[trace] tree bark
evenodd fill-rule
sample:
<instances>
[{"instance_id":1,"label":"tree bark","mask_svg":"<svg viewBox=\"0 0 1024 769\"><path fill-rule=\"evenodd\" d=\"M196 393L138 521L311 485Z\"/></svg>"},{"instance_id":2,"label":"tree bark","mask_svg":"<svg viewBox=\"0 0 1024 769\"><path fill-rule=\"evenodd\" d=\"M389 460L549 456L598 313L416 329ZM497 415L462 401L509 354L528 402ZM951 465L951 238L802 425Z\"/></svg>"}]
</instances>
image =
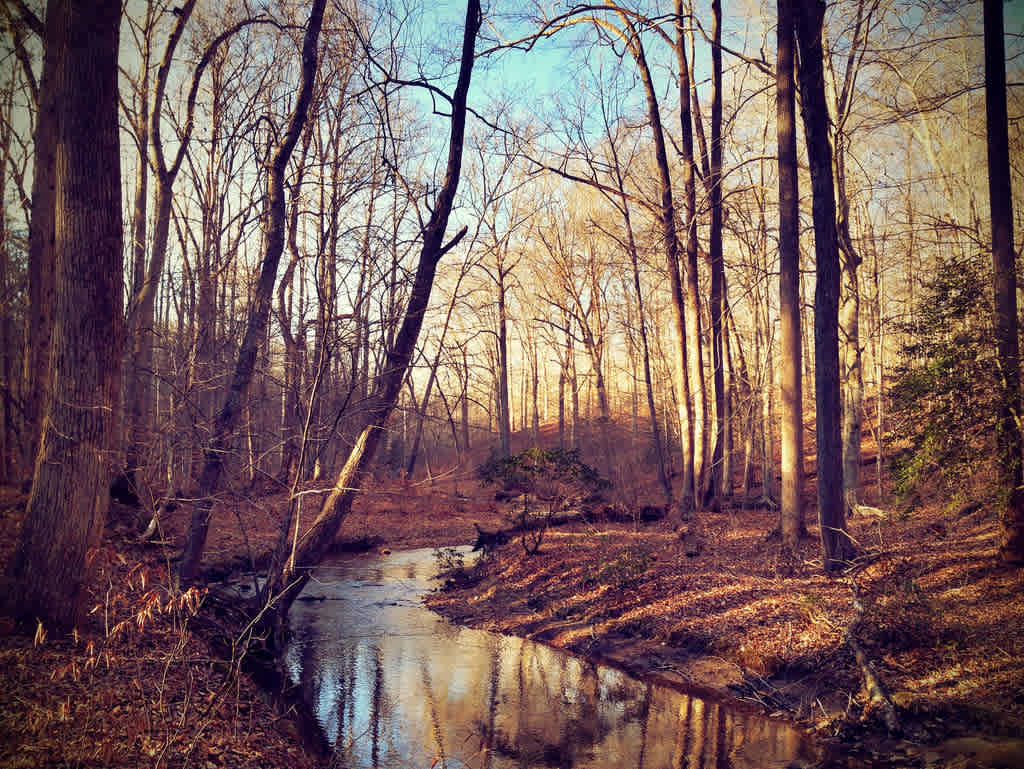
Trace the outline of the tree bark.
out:
<instances>
[{"instance_id":1,"label":"tree bark","mask_svg":"<svg viewBox=\"0 0 1024 769\"><path fill-rule=\"evenodd\" d=\"M799 201L794 78L794 33L793 0L778 0L777 51L776 81L779 184L780 321L781 353L780 380L782 414L781 425L781 472L780 527L783 543L794 550L805 531L802 497L804 475L803 458L802 376L799 254Z\"/></svg>"},{"instance_id":2,"label":"tree bark","mask_svg":"<svg viewBox=\"0 0 1024 769\"><path fill-rule=\"evenodd\" d=\"M55 218L56 191L57 113L59 106L55 101L56 88L54 82L61 44L56 24L46 23L43 32L43 67L39 85L33 159L33 175L29 232L27 285L28 309L25 317L22 397L24 412L24 433L22 463L30 469L37 455L43 416L48 404L50 389L50 355L55 306Z\"/></svg>"},{"instance_id":3,"label":"tree bark","mask_svg":"<svg viewBox=\"0 0 1024 769\"><path fill-rule=\"evenodd\" d=\"M683 488L684 506L703 498L705 484L707 407L699 294L697 219L696 194L696 159L694 150L691 77L683 22L684 12L682 0L675 0L676 26L675 48L679 73L679 87L684 215L687 227L686 248L686 310L685 315L686 337L685 345L689 360L687 391L692 391L692 402L687 394L685 400L689 419L684 427L690 450L684 449L684 481Z\"/></svg>"},{"instance_id":4,"label":"tree bark","mask_svg":"<svg viewBox=\"0 0 1024 769\"><path fill-rule=\"evenodd\" d=\"M984 24L987 137L994 282L994 319L1000 387L996 431L997 461L1002 498L1000 517L1002 528L1000 556L1007 563L1024 564L1024 490L1022 486L1022 439L1020 425L1020 374L1012 200L1011 169L1009 155L1003 11L1003 0L984 0Z\"/></svg>"},{"instance_id":5,"label":"tree bark","mask_svg":"<svg viewBox=\"0 0 1024 769\"><path fill-rule=\"evenodd\" d=\"M723 490L723 454L725 447L725 397L723 338L723 301L725 286L723 239L724 214L722 196L722 168L723 148L722 125L722 64L721 33L722 13L720 0L712 0L713 27L712 34L712 102L711 109L710 188L711 223L709 243L709 257L711 269L710 305L712 348L714 414L714 431L710 478L706 498L720 501Z\"/></svg>"},{"instance_id":6,"label":"tree bark","mask_svg":"<svg viewBox=\"0 0 1024 769\"><path fill-rule=\"evenodd\" d=\"M56 117L55 212L56 301L50 371L54 394L44 420L32 489L22 530L10 573L20 584L19 610L70 631L83 618L82 601L90 549L98 545L106 513L116 437L123 335L123 243L118 115L117 59L121 4L115 0L51 0L47 13L47 39L56 42L52 100Z\"/></svg>"},{"instance_id":7,"label":"tree bark","mask_svg":"<svg viewBox=\"0 0 1024 769\"><path fill-rule=\"evenodd\" d=\"M836 227L836 211L829 129L829 111L825 95L823 66L822 33L825 8L824 0L798 0L796 35L800 53L799 76L801 91L801 107L811 175L812 203L817 271L814 310L815 377L817 429L817 488L824 568L828 573L842 568L853 552L852 543L845 529L845 511L842 489L842 458L840 381L838 335L838 316L841 272Z\"/></svg>"}]
</instances>

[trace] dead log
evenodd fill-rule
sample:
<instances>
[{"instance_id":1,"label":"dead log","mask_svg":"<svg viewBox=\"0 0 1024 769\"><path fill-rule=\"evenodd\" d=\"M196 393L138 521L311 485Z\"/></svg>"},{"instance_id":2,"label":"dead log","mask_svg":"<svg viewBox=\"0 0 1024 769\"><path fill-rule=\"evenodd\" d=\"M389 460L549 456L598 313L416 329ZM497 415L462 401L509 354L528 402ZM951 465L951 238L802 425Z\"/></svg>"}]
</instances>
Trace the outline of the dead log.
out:
<instances>
[{"instance_id":1,"label":"dead log","mask_svg":"<svg viewBox=\"0 0 1024 769\"><path fill-rule=\"evenodd\" d=\"M864 679L869 698L869 705L881 710L886 728L889 734L899 734L900 728L894 704L885 686L869 658L856 638L856 633L863 619L864 609L856 583L851 580L851 588L854 594L855 620L844 630L844 641L853 652Z\"/></svg>"}]
</instances>

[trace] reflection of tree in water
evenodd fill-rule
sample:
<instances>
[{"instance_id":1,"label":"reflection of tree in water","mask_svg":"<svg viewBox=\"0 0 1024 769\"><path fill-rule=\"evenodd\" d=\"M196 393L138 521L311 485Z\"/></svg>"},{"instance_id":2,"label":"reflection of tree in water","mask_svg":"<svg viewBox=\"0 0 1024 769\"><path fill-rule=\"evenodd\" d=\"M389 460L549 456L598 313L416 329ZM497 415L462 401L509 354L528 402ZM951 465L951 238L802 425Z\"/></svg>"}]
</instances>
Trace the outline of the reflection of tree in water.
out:
<instances>
[{"instance_id":1,"label":"reflection of tree in water","mask_svg":"<svg viewBox=\"0 0 1024 769\"><path fill-rule=\"evenodd\" d=\"M516 673L511 687L501 691L501 656L492 657L487 721L476 722L483 743L493 754L522 766L570 767L593 756L594 749L613 727L598 709L599 678L595 666L535 644L519 641L514 650L507 647L505 657L514 657L515 665L506 665ZM487 766L494 765L489 757Z\"/></svg>"},{"instance_id":2,"label":"reflection of tree in water","mask_svg":"<svg viewBox=\"0 0 1024 769\"><path fill-rule=\"evenodd\" d=\"M425 658L421 663L421 674L425 698L430 711L430 723L438 762L442 769L446 766L446 757L445 742L439 713L437 700L432 681L429 667Z\"/></svg>"},{"instance_id":3,"label":"reflection of tree in water","mask_svg":"<svg viewBox=\"0 0 1024 769\"><path fill-rule=\"evenodd\" d=\"M356 659L354 654L347 654L340 660L341 664L335 687L335 703L336 725L333 731L334 735L332 742L335 746L335 756L344 752L343 748L346 744L346 734L352 731L356 712L355 701L356 669L355 663Z\"/></svg>"},{"instance_id":4,"label":"reflection of tree in water","mask_svg":"<svg viewBox=\"0 0 1024 769\"><path fill-rule=\"evenodd\" d=\"M325 590L345 600L320 602L303 610L286 663L335 747L333 765L357 769L428 766L481 769L519 769L586 766L631 769L699 769L783 767L800 753L799 735L783 725L705 702L529 641L455 628L440 623L436 616L409 606L410 584L397 585L393 601L387 581L406 577L405 562L388 571L359 572Z\"/></svg>"},{"instance_id":5,"label":"reflection of tree in water","mask_svg":"<svg viewBox=\"0 0 1024 769\"><path fill-rule=\"evenodd\" d=\"M371 759L373 767L378 767L380 758L379 751L381 707L383 698L383 669L379 645L373 645L374 680L372 691L370 720L371 738Z\"/></svg>"}]
</instances>

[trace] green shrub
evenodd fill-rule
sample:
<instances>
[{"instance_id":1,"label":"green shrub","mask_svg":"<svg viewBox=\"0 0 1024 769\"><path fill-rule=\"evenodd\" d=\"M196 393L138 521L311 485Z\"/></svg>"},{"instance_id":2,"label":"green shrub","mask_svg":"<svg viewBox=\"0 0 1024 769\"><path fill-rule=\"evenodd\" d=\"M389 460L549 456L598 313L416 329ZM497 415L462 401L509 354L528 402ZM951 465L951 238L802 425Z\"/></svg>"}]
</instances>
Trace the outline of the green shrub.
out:
<instances>
[{"instance_id":1,"label":"green shrub","mask_svg":"<svg viewBox=\"0 0 1024 769\"><path fill-rule=\"evenodd\" d=\"M478 468L478 474L483 484L501 484L506 491L514 491L522 494L522 508L513 515L513 522L521 531L523 548L530 554L537 552L547 528L555 512L560 510L568 497L575 494L583 494L610 487L610 482L600 476L596 470L582 461L577 450L531 448L512 456L493 456Z\"/></svg>"},{"instance_id":2,"label":"green shrub","mask_svg":"<svg viewBox=\"0 0 1024 769\"><path fill-rule=\"evenodd\" d=\"M914 307L913 320L899 327L911 341L903 346L897 382L889 392L895 425L889 440L909 442L909 449L897 455L892 462L896 492L905 499L925 484L937 484L945 494L963 490L964 478L973 478L994 456L994 432L997 365L991 327L990 281L982 264L963 259L949 259L940 264L923 286L924 292Z\"/></svg>"}]
</instances>

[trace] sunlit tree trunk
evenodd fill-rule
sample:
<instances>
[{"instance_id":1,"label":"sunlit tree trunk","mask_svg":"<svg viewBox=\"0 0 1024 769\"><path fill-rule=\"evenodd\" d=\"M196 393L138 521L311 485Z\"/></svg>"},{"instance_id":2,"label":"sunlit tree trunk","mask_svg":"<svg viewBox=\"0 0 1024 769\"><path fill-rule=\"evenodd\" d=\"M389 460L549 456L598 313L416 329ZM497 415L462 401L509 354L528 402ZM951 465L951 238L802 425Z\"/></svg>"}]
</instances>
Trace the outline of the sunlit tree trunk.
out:
<instances>
[{"instance_id":1,"label":"sunlit tree trunk","mask_svg":"<svg viewBox=\"0 0 1024 769\"><path fill-rule=\"evenodd\" d=\"M794 550L805 529L802 500L804 473L803 461L802 374L799 253L799 201L794 78L794 33L793 0L778 0L777 51L776 81L779 184L780 324L781 348L780 382L781 398L781 471L780 528L784 544Z\"/></svg>"},{"instance_id":2,"label":"sunlit tree trunk","mask_svg":"<svg viewBox=\"0 0 1024 769\"><path fill-rule=\"evenodd\" d=\"M683 406L687 413L684 425L684 474L681 504L686 508L703 497L707 451L706 425L707 421L707 408L699 294L697 219L696 198L696 160L694 148L691 101L693 93L684 27L684 9L682 0L675 0L676 26L675 48L679 78L682 167L684 195L684 214L687 230L686 243L685 350L689 366L684 387L679 392L685 394Z\"/></svg>"},{"instance_id":3,"label":"sunlit tree trunk","mask_svg":"<svg viewBox=\"0 0 1024 769\"><path fill-rule=\"evenodd\" d=\"M117 58L121 3L109 0L52 0L47 11L47 40L55 42L57 58L52 80L48 82L56 110L55 213L56 300L51 365L53 396L44 420L32 488L18 545L9 571L19 584L20 611L70 631L84 616L82 603L88 551L99 543L106 511L115 450L123 335L123 243L118 115Z\"/></svg>"},{"instance_id":4,"label":"sunlit tree trunk","mask_svg":"<svg viewBox=\"0 0 1024 769\"><path fill-rule=\"evenodd\" d=\"M699 448L691 438L692 412L691 384L687 370L688 360L686 314L679 254L679 239L676 226L676 214L662 121L656 90L639 36L623 14L623 22L627 29L630 51L636 63L644 89L649 123L652 131L660 197L659 216L672 297L673 329L678 346L673 357L676 389L679 409L679 420L682 437L684 466L695 467L696 457ZM696 498L692 493L694 480L688 470L684 470L684 482L679 501L681 513L686 514Z\"/></svg>"}]
</instances>

